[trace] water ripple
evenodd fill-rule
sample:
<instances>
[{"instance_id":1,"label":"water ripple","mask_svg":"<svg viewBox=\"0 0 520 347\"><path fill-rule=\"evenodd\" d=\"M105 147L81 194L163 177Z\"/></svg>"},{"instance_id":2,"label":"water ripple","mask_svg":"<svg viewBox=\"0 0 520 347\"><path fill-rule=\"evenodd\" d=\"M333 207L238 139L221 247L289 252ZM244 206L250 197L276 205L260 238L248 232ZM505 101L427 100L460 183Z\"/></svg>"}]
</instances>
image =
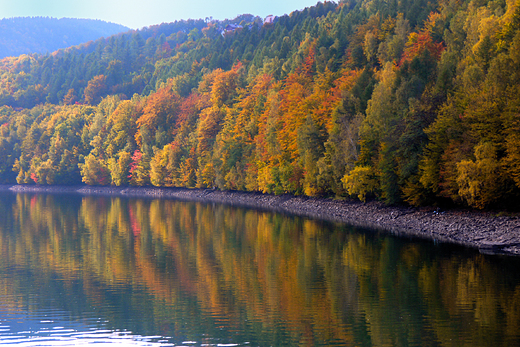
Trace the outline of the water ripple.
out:
<instances>
[{"instance_id":1,"label":"water ripple","mask_svg":"<svg viewBox=\"0 0 520 347\"><path fill-rule=\"evenodd\" d=\"M112 331L106 332L106 330L94 331L71 331L68 329L62 333L54 333L40 336L49 331L27 332L21 332L16 335L10 335L0 334L0 345L31 346L87 346L91 345L102 346L106 345L145 346L175 346L165 340L160 336L148 336L134 335L129 332L122 332Z\"/></svg>"},{"instance_id":2,"label":"water ripple","mask_svg":"<svg viewBox=\"0 0 520 347\"><path fill-rule=\"evenodd\" d=\"M164 337L159 335L147 336L135 334L130 331L121 331L108 329L105 321L101 322L98 318L84 319L80 321L66 320L65 313L57 311L39 312L31 315L0 310L0 346L8 345L13 346L86 346L94 345L103 346L123 345L128 346L173 346L173 344Z\"/></svg>"}]
</instances>

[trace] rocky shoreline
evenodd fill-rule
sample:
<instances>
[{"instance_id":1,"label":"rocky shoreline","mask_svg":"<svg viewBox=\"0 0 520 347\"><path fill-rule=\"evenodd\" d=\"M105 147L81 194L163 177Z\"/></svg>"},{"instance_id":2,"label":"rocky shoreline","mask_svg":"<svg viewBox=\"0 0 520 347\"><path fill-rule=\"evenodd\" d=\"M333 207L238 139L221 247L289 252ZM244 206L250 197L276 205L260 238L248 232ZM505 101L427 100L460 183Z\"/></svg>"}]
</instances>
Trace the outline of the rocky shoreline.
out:
<instances>
[{"instance_id":1,"label":"rocky shoreline","mask_svg":"<svg viewBox=\"0 0 520 347\"><path fill-rule=\"evenodd\" d=\"M69 193L88 195L102 195L177 199L187 201L209 202L264 209L310 217L325 220L343 222L358 226L376 229L402 236L417 237L442 242L452 243L478 249L482 253L520 256L520 215L498 215L488 212L462 211L442 211L432 208L390 207L378 202L365 203L353 201L313 198L289 195L276 196L267 194L233 191L224 191L204 189L166 188L105 187L79 186L74 187L60 186L25 186L21 185L9 186L3 185L0 189L22 192Z\"/></svg>"}]
</instances>

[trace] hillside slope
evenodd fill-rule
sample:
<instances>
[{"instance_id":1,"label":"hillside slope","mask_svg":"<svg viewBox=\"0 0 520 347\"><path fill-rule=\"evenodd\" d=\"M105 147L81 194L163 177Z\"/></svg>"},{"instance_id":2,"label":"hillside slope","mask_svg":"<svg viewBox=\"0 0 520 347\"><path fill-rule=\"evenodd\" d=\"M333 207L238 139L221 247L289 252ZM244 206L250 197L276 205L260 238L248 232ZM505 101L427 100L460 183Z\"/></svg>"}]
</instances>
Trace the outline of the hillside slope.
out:
<instances>
[{"instance_id":1,"label":"hillside slope","mask_svg":"<svg viewBox=\"0 0 520 347\"><path fill-rule=\"evenodd\" d=\"M355 198L362 200L375 199L391 204L468 206L481 209L490 208L520 209L520 2L516 0L495 1L479 0L405 0L397 2L364 0L322 3L275 19L271 24L249 14L230 21L190 20L164 24L118 35L46 55L6 58L0 61L0 165L0 183L40 184L76 184L82 182L93 185L192 187Z\"/></svg>"}]
</instances>

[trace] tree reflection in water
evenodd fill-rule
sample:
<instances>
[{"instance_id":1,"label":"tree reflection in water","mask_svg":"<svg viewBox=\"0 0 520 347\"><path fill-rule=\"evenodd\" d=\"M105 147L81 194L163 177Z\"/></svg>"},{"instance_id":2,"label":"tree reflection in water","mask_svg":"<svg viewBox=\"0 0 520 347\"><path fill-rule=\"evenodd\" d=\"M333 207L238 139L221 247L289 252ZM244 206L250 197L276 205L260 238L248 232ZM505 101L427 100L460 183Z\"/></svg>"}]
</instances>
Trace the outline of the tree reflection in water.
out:
<instances>
[{"instance_id":1,"label":"tree reflection in water","mask_svg":"<svg viewBox=\"0 0 520 347\"><path fill-rule=\"evenodd\" d=\"M0 279L1 312L33 312L50 308L70 312L71 319L80 320L94 312L105 319L114 331L129 330L142 335L158 335L171 338L170 342L192 340L198 343L230 343L258 345L474 345L510 345L519 341L520 309L519 259L490 257L462 248L400 239L373 231L268 212L219 205L163 200L130 199L68 195L41 195L0 193L0 249L2 256Z\"/></svg>"}]
</instances>

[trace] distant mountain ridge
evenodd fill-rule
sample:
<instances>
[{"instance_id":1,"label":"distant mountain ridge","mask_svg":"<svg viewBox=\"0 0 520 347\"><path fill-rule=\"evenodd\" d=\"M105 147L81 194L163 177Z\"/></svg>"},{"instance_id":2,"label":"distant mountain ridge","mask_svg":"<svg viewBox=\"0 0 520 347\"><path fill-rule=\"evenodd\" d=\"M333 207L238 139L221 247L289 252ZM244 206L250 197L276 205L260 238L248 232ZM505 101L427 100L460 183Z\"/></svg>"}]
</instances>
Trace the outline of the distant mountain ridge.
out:
<instances>
[{"instance_id":1,"label":"distant mountain ridge","mask_svg":"<svg viewBox=\"0 0 520 347\"><path fill-rule=\"evenodd\" d=\"M85 19L38 17L16 17L14 18L5 18L0 21L0 58L11 56L18 56L22 54L41 53L47 53L101 38L106 37L130 30L130 28L117 24L99 20Z\"/></svg>"}]
</instances>

